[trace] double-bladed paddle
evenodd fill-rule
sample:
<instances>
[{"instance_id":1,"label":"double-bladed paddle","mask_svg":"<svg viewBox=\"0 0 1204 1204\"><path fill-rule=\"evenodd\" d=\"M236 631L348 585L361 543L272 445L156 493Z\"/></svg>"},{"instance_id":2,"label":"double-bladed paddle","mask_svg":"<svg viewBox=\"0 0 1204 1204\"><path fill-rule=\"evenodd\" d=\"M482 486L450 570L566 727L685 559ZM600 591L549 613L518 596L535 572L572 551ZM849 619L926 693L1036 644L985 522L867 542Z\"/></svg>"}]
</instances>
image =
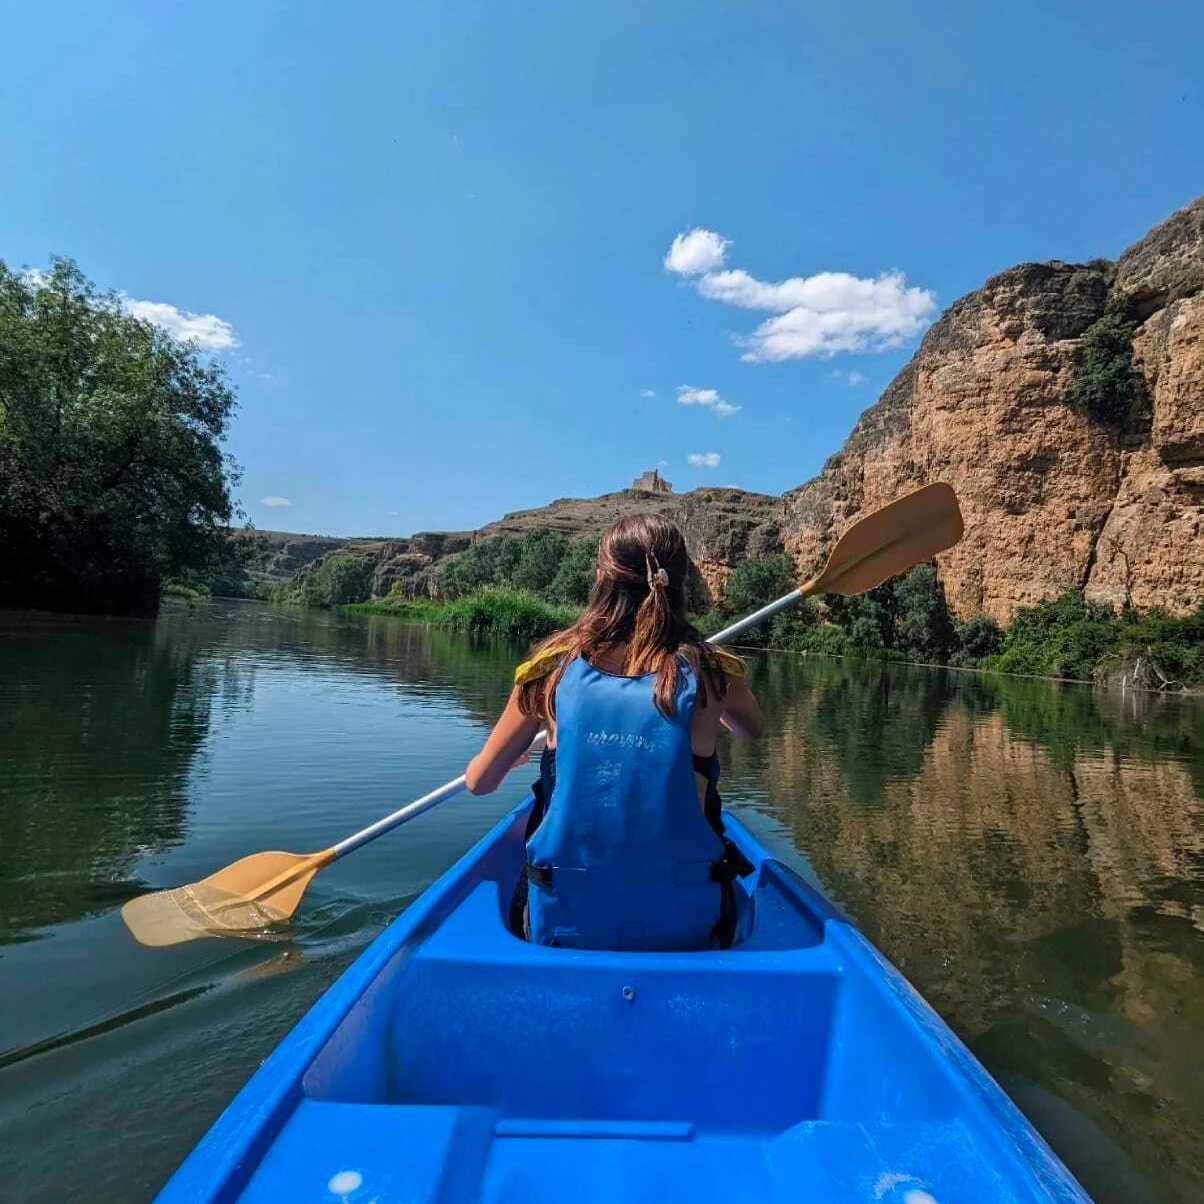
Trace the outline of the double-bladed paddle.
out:
<instances>
[{"instance_id":1,"label":"double-bladed paddle","mask_svg":"<svg viewBox=\"0 0 1204 1204\"><path fill-rule=\"evenodd\" d=\"M462 775L330 847L315 853L261 852L242 859L196 883L135 898L124 905L121 913L133 936L144 945L169 945L207 935L248 933L292 916L313 876L325 866L465 790L465 779ZM858 520L836 543L822 572L793 591L714 635L710 643L728 643L750 628L812 594L859 594L955 545L963 534L963 523L954 491L946 484L930 484Z\"/></svg>"}]
</instances>

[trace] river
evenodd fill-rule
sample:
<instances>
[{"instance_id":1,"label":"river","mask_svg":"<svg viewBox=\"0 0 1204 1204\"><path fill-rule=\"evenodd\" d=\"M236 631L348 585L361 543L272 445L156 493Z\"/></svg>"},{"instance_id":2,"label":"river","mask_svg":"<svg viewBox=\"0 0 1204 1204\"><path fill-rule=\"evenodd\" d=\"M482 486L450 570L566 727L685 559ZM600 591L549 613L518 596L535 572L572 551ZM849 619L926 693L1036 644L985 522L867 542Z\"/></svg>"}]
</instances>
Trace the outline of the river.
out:
<instances>
[{"instance_id":1,"label":"river","mask_svg":"<svg viewBox=\"0 0 1204 1204\"><path fill-rule=\"evenodd\" d=\"M0 1195L5 1201L134 1204L147 1201L264 1056L330 982L394 916L525 793L526 770L490 799L459 798L322 872L288 930L260 940L200 940L168 949L138 947L119 919L120 903L143 890L194 880L252 850L320 848L460 772L505 697L518 650L444 635L392 620L220 603L167 608L156 622L0 613ZM724 746L724 798L775 852L823 888L927 996L1045 1134L1099 1204L1204 1200L1204 699L1096 696L1085 687L862 662L758 654L749 670L769 723L761 744Z\"/></svg>"}]
</instances>

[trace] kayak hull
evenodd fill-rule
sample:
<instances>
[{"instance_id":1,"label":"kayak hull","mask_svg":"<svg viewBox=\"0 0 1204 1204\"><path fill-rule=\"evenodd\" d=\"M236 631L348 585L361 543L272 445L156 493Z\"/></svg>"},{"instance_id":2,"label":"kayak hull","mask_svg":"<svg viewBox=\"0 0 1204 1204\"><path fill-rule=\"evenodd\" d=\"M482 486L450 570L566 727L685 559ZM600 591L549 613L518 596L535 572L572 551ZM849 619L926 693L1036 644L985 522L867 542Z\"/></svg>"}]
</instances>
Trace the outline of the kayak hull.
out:
<instances>
[{"instance_id":1,"label":"kayak hull","mask_svg":"<svg viewBox=\"0 0 1204 1204\"><path fill-rule=\"evenodd\" d=\"M504 920L523 857L526 805L510 815L403 913L316 1003L255 1074L163 1189L158 1204L379 1204L756 1200L893 1204L1090 1204L1079 1185L977 1061L894 968L831 906L728 816L729 833L756 868L741 884L747 933L732 949L689 953L632 953L565 950L532 945L510 934Z\"/></svg>"}]
</instances>

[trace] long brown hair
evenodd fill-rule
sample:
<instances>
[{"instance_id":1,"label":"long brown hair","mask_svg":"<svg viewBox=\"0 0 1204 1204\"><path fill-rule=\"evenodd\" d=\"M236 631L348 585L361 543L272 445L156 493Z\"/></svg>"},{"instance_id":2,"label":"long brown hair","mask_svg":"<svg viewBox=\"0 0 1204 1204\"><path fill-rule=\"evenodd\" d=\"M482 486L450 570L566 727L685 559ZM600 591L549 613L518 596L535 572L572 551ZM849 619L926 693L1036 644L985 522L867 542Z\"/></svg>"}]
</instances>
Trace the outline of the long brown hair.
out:
<instances>
[{"instance_id":1,"label":"long brown hair","mask_svg":"<svg viewBox=\"0 0 1204 1204\"><path fill-rule=\"evenodd\" d=\"M558 655L560 664L549 674L520 686L519 706L523 713L547 719L553 714L555 689L568 663L577 655L589 660L616 645L626 645L624 674L633 675L656 672L655 706L667 716L676 713L675 699L683 661L691 666L699 682L700 700L704 706L708 689L721 698L726 691L726 676L714 653L686 616L687 582L692 566L682 534L673 522L659 514L643 513L623 518L605 531L599 546L597 576L584 612L572 626L544 640L534 655Z\"/></svg>"}]
</instances>

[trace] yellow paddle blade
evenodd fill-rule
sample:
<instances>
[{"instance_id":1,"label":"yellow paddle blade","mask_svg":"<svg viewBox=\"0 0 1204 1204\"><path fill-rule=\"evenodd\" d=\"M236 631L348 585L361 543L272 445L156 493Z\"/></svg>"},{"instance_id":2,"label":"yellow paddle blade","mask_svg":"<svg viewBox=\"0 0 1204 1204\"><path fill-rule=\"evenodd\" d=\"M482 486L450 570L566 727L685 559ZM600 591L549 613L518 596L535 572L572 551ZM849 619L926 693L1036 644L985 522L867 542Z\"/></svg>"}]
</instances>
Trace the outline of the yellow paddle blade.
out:
<instances>
[{"instance_id":1,"label":"yellow paddle blade","mask_svg":"<svg viewBox=\"0 0 1204 1204\"><path fill-rule=\"evenodd\" d=\"M212 935L253 932L291 917L314 874L332 859L330 849L319 853L299 854L276 851L258 853L244 858L194 884L145 895L125 903L121 916L134 937L143 945L164 946Z\"/></svg>"},{"instance_id":2,"label":"yellow paddle blade","mask_svg":"<svg viewBox=\"0 0 1204 1204\"><path fill-rule=\"evenodd\" d=\"M802 594L831 593L850 595L868 590L955 545L962 537L964 526L955 492L948 484L938 483L921 488L862 518L843 535L832 552L822 573L799 588Z\"/></svg>"}]
</instances>

